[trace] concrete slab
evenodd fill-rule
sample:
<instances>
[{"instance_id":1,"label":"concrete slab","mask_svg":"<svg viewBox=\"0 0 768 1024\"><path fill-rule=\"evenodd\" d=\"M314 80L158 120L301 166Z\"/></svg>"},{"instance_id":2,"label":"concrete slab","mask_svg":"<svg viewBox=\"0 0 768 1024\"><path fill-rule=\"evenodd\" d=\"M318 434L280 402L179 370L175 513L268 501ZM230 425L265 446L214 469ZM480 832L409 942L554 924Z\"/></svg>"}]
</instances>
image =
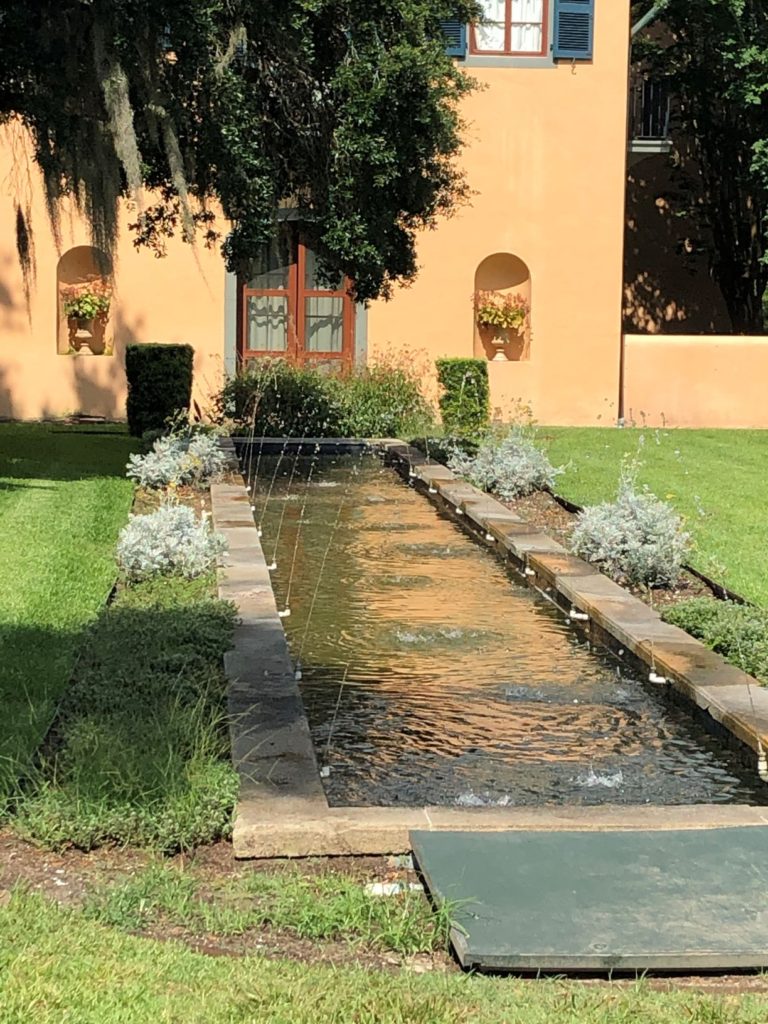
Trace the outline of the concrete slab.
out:
<instances>
[{"instance_id":1,"label":"concrete slab","mask_svg":"<svg viewBox=\"0 0 768 1024\"><path fill-rule=\"evenodd\" d=\"M452 940L462 965L474 969L557 972L561 971L730 970L768 966L768 827L689 831L588 833L582 832L496 834L413 832L413 853L434 898L456 902Z\"/></svg>"}]
</instances>

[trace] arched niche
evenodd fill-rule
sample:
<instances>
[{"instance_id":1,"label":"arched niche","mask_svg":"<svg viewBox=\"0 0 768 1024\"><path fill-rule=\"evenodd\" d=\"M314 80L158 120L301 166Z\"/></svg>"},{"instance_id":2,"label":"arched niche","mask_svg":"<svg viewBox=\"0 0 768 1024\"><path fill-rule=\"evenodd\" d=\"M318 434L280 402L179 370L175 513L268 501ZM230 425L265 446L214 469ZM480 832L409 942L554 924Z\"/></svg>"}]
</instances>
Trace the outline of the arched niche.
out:
<instances>
[{"instance_id":1,"label":"arched niche","mask_svg":"<svg viewBox=\"0 0 768 1024\"><path fill-rule=\"evenodd\" d=\"M485 258L478 266L475 275L474 292L494 292L503 295L519 295L531 310L531 275L527 264L517 256L509 253L495 253ZM517 334L513 331L509 331L509 342L501 347L492 342L497 333L492 328L480 327L474 319L474 353L477 358L500 359L517 361L530 359L530 327L531 317L529 313L525 327Z\"/></svg>"},{"instance_id":2,"label":"arched niche","mask_svg":"<svg viewBox=\"0 0 768 1024\"><path fill-rule=\"evenodd\" d=\"M113 335L111 325L111 313L97 317L89 323L68 317L65 311L65 303L75 295L92 290L104 295L112 295L112 266L108 256L100 250L92 246L78 246L70 249L62 255L57 264L57 350L59 354L111 355L113 351Z\"/></svg>"}]
</instances>

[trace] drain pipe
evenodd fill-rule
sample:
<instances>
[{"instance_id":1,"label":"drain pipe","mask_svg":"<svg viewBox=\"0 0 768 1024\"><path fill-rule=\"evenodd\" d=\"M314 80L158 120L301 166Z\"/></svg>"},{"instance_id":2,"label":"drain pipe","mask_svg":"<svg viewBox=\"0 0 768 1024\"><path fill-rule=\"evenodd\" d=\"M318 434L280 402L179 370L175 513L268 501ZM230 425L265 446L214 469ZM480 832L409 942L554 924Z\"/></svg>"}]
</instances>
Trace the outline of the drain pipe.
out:
<instances>
[{"instance_id":1,"label":"drain pipe","mask_svg":"<svg viewBox=\"0 0 768 1024\"><path fill-rule=\"evenodd\" d=\"M645 15L632 25L631 34L633 38L656 19L663 11L668 6L669 0L659 0Z\"/></svg>"}]
</instances>

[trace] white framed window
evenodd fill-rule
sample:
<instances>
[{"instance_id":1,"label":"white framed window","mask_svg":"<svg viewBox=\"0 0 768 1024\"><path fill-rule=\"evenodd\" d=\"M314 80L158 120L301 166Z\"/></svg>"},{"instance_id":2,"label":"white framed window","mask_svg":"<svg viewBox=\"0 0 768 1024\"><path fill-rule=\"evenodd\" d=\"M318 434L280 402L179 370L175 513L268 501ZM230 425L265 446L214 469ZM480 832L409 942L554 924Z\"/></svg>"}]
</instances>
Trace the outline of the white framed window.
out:
<instances>
[{"instance_id":1,"label":"white framed window","mask_svg":"<svg viewBox=\"0 0 768 1024\"><path fill-rule=\"evenodd\" d=\"M547 53L548 35L549 0L480 0L485 16L484 22L472 27L470 31L470 53L474 55L501 56L542 56Z\"/></svg>"}]
</instances>

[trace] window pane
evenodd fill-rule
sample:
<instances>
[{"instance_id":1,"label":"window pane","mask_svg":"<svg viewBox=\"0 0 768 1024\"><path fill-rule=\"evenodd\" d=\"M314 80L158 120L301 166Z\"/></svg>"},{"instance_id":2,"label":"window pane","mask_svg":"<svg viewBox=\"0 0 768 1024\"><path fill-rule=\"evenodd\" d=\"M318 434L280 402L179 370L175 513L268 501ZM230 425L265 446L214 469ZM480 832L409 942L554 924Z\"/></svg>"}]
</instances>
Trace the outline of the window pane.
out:
<instances>
[{"instance_id":1,"label":"window pane","mask_svg":"<svg viewBox=\"0 0 768 1024\"><path fill-rule=\"evenodd\" d=\"M286 230L281 230L277 238L273 239L252 262L252 276L248 283L247 287L255 289L287 289L289 284L289 278L292 261L292 247L290 233Z\"/></svg>"},{"instance_id":2,"label":"window pane","mask_svg":"<svg viewBox=\"0 0 768 1024\"><path fill-rule=\"evenodd\" d=\"M543 20L543 0L512 0L512 22L531 23L541 23Z\"/></svg>"},{"instance_id":3,"label":"window pane","mask_svg":"<svg viewBox=\"0 0 768 1024\"><path fill-rule=\"evenodd\" d=\"M305 290L309 291L316 290L341 290L343 283L341 278L330 283L321 281L318 277L316 253L308 247L305 247Z\"/></svg>"},{"instance_id":4,"label":"window pane","mask_svg":"<svg viewBox=\"0 0 768 1024\"><path fill-rule=\"evenodd\" d=\"M343 345L343 319L344 301L342 297L315 296L305 298L305 320L306 350L310 352L341 352Z\"/></svg>"},{"instance_id":5,"label":"window pane","mask_svg":"<svg viewBox=\"0 0 768 1024\"><path fill-rule=\"evenodd\" d=\"M503 24L506 18L506 0L481 0L481 5L485 19L490 22L495 22Z\"/></svg>"},{"instance_id":6,"label":"window pane","mask_svg":"<svg viewBox=\"0 0 768 1024\"><path fill-rule=\"evenodd\" d=\"M475 46L478 51L504 51L505 47L505 32L504 23L484 23L475 27Z\"/></svg>"},{"instance_id":7,"label":"window pane","mask_svg":"<svg viewBox=\"0 0 768 1024\"><path fill-rule=\"evenodd\" d=\"M513 24L511 35L511 51L517 53L540 53L542 49L542 28L540 24Z\"/></svg>"},{"instance_id":8,"label":"window pane","mask_svg":"<svg viewBox=\"0 0 768 1024\"><path fill-rule=\"evenodd\" d=\"M287 298L279 296L248 296L246 313L247 321L247 349L271 352L284 352L287 348Z\"/></svg>"}]
</instances>

